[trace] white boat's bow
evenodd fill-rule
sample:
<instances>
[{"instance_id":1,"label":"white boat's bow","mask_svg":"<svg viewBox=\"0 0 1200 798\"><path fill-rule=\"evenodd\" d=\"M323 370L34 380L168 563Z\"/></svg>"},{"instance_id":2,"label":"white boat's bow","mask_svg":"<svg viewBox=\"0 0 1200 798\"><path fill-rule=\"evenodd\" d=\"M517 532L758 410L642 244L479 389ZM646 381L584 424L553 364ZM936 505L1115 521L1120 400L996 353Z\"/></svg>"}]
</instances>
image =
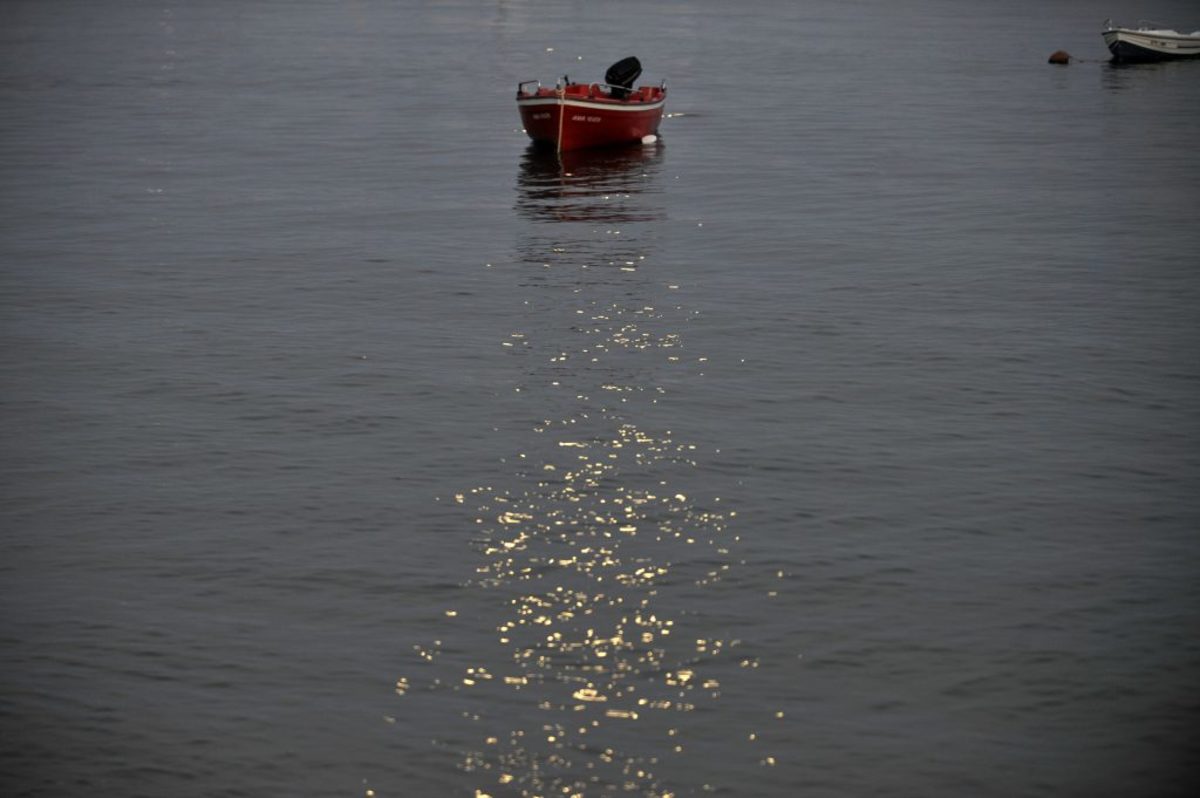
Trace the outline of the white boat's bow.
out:
<instances>
[{"instance_id":1,"label":"white boat's bow","mask_svg":"<svg viewBox=\"0 0 1200 798\"><path fill-rule=\"evenodd\" d=\"M1148 62L1200 57L1200 31L1184 33L1164 27L1150 26L1154 23L1140 23L1138 28L1124 28L1114 24L1111 19L1105 20L1102 36L1112 55L1115 62Z\"/></svg>"}]
</instances>

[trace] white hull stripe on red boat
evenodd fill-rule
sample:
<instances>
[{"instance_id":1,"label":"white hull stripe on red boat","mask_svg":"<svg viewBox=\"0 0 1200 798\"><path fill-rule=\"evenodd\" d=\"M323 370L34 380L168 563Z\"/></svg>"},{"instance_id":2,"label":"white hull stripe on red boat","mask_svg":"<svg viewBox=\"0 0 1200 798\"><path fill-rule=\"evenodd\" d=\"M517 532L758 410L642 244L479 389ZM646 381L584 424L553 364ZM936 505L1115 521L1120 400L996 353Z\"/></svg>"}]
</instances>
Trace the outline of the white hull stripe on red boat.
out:
<instances>
[{"instance_id":1,"label":"white hull stripe on red boat","mask_svg":"<svg viewBox=\"0 0 1200 798\"><path fill-rule=\"evenodd\" d=\"M563 106L575 108L582 108L622 112L642 112L656 109L662 107L666 99L650 103L639 103L635 105L619 105L608 103L589 102L570 99L548 98L518 100L518 106L523 107L546 106Z\"/></svg>"}]
</instances>

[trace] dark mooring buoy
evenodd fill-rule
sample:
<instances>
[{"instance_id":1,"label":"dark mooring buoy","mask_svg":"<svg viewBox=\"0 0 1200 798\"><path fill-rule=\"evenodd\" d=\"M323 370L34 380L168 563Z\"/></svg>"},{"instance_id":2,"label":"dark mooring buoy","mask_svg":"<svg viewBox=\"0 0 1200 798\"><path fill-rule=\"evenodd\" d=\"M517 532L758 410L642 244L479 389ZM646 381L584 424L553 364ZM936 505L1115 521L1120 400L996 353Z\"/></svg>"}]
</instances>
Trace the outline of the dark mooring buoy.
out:
<instances>
[{"instance_id":1,"label":"dark mooring buoy","mask_svg":"<svg viewBox=\"0 0 1200 798\"><path fill-rule=\"evenodd\" d=\"M1064 65L1069 64L1071 57L1066 51L1059 50L1049 55L1048 63Z\"/></svg>"}]
</instances>

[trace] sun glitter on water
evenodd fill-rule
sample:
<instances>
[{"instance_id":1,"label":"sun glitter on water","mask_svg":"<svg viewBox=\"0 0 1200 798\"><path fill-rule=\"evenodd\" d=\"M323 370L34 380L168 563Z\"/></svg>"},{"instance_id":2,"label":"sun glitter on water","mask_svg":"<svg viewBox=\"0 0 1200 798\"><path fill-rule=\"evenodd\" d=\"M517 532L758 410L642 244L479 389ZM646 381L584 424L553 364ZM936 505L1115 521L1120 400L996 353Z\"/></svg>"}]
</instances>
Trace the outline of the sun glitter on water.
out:
<instances>
[{"instance_id":1,"label":"sun glitter on water","mask_svg":"<svg viewBox=\"0 0 1200 798\"><path fill-rule=\"evenodd\" d=\"M739 656L740 639L702 628L705 604L717 601L709 592L736 567L735 511L721 511L721 499L689 489L701 450L653 423L670 379L701 374L708 358L686 355L682 331L696 311L650 299L636 231L617 238L595 205L601 205L618 221L653 221L653 214L637 204L638 192L590 184L587 163L578 163L524 193L518 209L568 223L562 232L573 232L527 259L550 274L542 283L559 293L569 287L574 305L566 326L518 330L505 335L498 348L525 368L514 389L541 410L524 449L501 459L516 471L505 478L513 487L476 486L457 493L453 501L471 513L475 562L462 588L475 596L443 611L444 619L492 629L490 649L464 651L444 661L442 640L415 646L425 693L451 694L477 745L465 745L459 767L478 778L476 796L578 796L611 791L668 798L676 793L658 774L683 757L702 756L708 741L690 740L685 716L720 700L729 673L742 674L757 666L755 658ZM413 698L417 672L397 681L397 693ZM476 606L471 618L462 617L464 604ZM760 754L762 765L774 764L773 754ZM675 282L655 293L679 290Z\"/></svg>"}]
</instances>

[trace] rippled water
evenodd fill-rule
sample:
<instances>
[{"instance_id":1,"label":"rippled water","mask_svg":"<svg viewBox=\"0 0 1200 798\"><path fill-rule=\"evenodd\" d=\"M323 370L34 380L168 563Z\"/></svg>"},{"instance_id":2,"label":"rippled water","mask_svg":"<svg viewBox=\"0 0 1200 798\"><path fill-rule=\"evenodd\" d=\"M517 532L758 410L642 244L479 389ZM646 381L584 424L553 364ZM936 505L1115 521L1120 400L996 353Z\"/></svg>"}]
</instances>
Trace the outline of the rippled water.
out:
<instances>
[{"instance_id":1,"label":"rippled water","mask_svg":"<svg viewBox=\"0 0 1200 798\"><path fill-rule=\"evenodd\" d=\"M1197 246L1200 242L1200 64L1110 67L1096 16L1200 28L1190 3L1018 3L987 9L946 0L803 4L444 2L63 3L8 2L0 11L0 292L4 425L0 784L6 794L504 796L1184 795L1196 755L1199 584ZM629 53L671 89L658 145L560 158L528 148L511 97L518 80L594 76ZM1065 69L1044 63L1060 47L1078 59Z\"/></svg>"}]
</instances>

